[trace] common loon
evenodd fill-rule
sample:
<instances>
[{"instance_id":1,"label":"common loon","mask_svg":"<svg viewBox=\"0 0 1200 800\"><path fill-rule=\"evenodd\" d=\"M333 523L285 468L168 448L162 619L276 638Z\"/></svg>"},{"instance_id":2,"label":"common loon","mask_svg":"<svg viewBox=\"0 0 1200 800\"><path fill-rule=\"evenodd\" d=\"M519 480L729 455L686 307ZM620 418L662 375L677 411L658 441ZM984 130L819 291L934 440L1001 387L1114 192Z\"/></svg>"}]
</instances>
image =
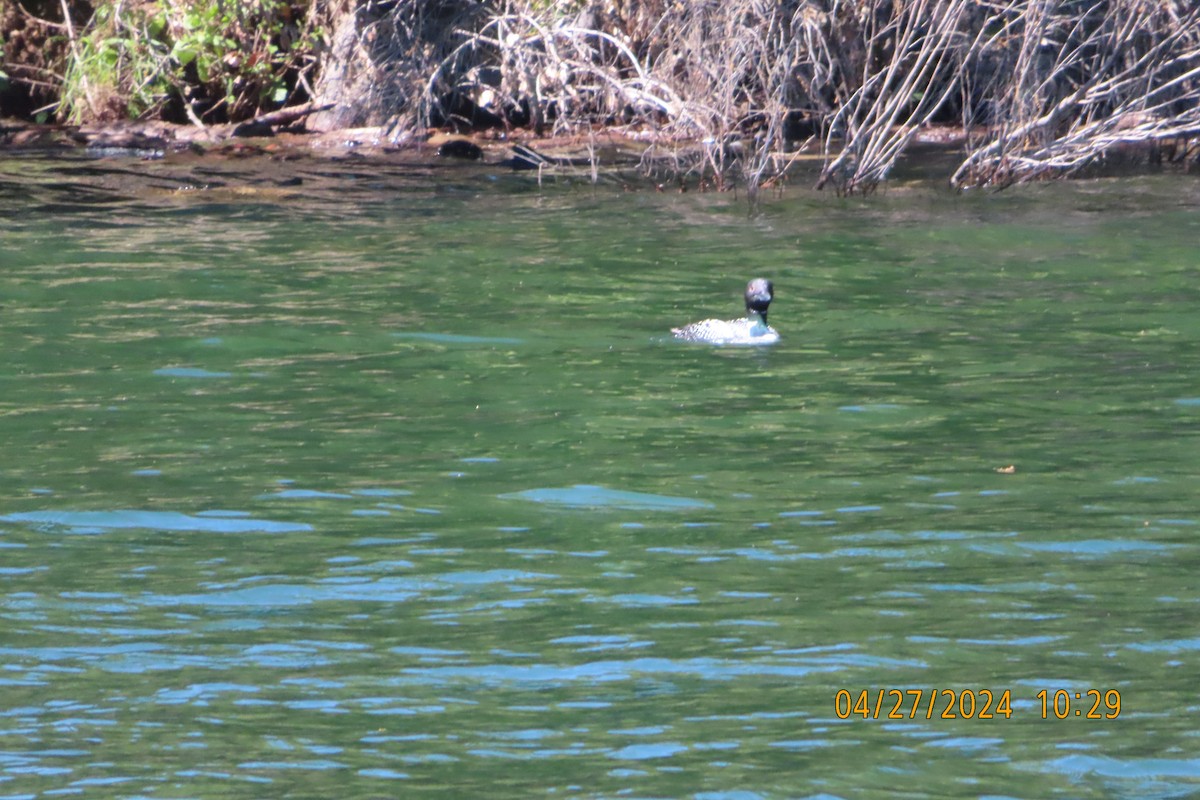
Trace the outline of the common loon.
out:
<instances>
[{"instance_id":1,"label":"common loon","mask_svg":"<svg viewBox=\"0 0 1200 800\"><path fill-rule=\"evenodd\" d=\"M764 345L776 343L780 337L776 330L766 324L769 304L773 298L773 283L760 277L748 282L745 292L746 317L735 320L723 320L709 319L671 330L676 339L722 345Z\"/></svg>"}]
</instances>

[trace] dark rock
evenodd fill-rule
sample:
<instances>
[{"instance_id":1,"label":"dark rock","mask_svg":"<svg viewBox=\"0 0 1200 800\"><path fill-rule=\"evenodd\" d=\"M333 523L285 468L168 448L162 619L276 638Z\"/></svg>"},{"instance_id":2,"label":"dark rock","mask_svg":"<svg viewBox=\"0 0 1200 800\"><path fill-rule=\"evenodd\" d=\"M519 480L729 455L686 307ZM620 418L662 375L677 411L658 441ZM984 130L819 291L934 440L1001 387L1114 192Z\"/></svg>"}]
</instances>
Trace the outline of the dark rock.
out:
<instances>
[{"instance_id":1,"label":"dark rock","mask_svg":"<svg viewBox=\"0 0 1200 800\"><path fill-rule=\"evenodd\" d=\"M480 160L483 156L483 151L479 146L466 139L453 139L443 143L438 147L437 154L442 157L457 158L471 160Z\"/></svg>"},{"instance_id":2,"label":"dark rock","mask_svg":"<svg viewBox=\"0 0 1200 800\"><path fill-rule=\"evenodd\" d=\"M513 146L513 157L500 161L498 165L510 167L515 170L535 170L555 164L552 160L540 153L526 146L518 144Z\"/></svg>"},{"instance_id":3,"label":"dark rock","mask_svg":"<svg viewBox=\"0 0 1200 800\"><path fill-rule=\"evenodd\" d=\"M268 137L274 135L274 131L272 125L268 123L251 120L240 124L233 128L231 135L235 137Z\"/></svg>"}]
</instances>

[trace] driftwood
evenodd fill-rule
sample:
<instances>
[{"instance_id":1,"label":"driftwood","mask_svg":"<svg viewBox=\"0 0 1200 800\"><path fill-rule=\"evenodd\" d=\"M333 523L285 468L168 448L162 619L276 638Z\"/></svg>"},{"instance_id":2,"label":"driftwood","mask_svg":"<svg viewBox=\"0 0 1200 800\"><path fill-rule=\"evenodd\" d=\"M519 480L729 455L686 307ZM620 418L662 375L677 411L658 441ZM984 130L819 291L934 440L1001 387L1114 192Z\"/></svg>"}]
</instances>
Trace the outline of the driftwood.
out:
<instances>
[{"instance_id":1,"label":"driftwood","mask_svg":"<svg viewBox=\"0 0 1200 800\"><path fill-rule=\"evenodd\" d=\"M333 103L317 104L312 102L300 105L281 109L259 115L250 120L234 125L228 135L235 136L256 136L271 135L273 128L290 125L310 115L324 111L333 107Z\"/></svg>"},{"instance_id":2,"label":"driftwood","mask_svg":"<svg viewBox=\"0 0 1200 800\"><path fill-rule=\"evenodd\" d=\"M176 125L153 122L124 122L100 126L87 125L68 130L69 138L90 148L142 151L158 151L170 148L173 144L183 147L194 144L205 145L218 144L230 138L272 136L275 128L290 125L312 114L327 109L327 105L308 103L262 114L246 122L201 127Z\"/></svg>"},{"instance_id":3,"label":"driftwood","mask_svg":"<svg viewBox=\"0 0 1200 800\"><path fill-rule=\"evenodd\" d=\"M290 125L311 115L329 109L327 104L308 103L263 114L242 123L207 126L183 125L153 121L123 121L112 123L68 126L15 123L0 127L0 148L45 148L83 146L98 152L126 152L130 154L161 155L169 150L182 150L194 146L213 146L234 138L273 135L274 129Z\"/></svg>"}]
</instances>

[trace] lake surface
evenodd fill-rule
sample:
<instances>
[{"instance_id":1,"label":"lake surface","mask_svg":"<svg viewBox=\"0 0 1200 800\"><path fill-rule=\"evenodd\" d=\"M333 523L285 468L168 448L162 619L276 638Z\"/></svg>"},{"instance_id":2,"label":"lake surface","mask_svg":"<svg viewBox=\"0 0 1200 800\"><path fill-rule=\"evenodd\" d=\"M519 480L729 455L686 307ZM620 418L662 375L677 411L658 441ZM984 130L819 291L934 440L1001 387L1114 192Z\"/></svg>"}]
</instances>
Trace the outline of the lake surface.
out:
<instances>
[{"instance_id":1,"label":"lake surface","mask_svg":"<svg viewBox=\"0 0 1200 800\"><path fill-rule=\"evenodd\" d=\"M1200 184L1191 176L1098 180L960 197L917 181L849 201L796 188L753 212L734 194L664 194L513 175L480 165L421 168L367 159L180 163L6 155L0 165L0 798L529 797L612 798L1176 798L1200 792L1197 678L1200 606ZM778 346L753 350L676 344L668 328L708 316L736 316L746 279L773 278Z\"/></svg>"}]
</instances>

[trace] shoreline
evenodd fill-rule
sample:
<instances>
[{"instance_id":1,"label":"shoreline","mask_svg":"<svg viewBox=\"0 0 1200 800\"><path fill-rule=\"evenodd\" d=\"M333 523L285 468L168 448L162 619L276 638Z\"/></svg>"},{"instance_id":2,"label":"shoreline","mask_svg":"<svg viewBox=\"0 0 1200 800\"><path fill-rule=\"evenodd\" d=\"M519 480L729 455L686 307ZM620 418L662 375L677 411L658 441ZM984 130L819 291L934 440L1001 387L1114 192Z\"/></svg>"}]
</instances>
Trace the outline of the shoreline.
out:
<instances>
[{"instance_id":1,"label":"shoreline","mask_svg":"<svg viewBox=\"0 0 1200 800\"><path fill-rule=\"evenodd\" d=\"M716 176L710 159L714 148L700 141L669 136L653 130L608 128L586 135L539 136L527 128L477 130L465 133L442 129L395 134L386 126L310 131L302 125L311 108L285 109L245 123L200 126L150 120L78 125L36 123L18 119L0 119L0 156L28 153L81 155L97 159L188 162L243 160L354 159L377 160L417 167L472 163L538 173L538 178L566 177L593 182L619 180L628 191L638 188L661 191L745 191L748 184L736 171ZM915 132L911 145L883 186L909 181L913 175L949 186L952 172L969 148L968 135L961 126L929 125ZM1153 142L1118 143L1103 162L1067 176L1047 176L1044 180L1074 180L1117 175L1168 173L1189 176L1188 161L1166 158ZM782 167L779 178L760 187L769 190L785 186L804 190L815 188L824 165L838 154L824 154L814 138L773 156ZM741 143L730 139L729 152L734 153L722 168L739 159Z\"/></svg>"},{"instance_id":2,"label":"shoreline","mask_svg":"<svg viewBox=\"0 0 1200 800\"><path fill-rule=\"evenodd\" d=\"M641 169L648 181L653 177L670 181L690 177L711 180L711 165L705 170L704 153L712 148L700 140L675 137L652 130L607 128L588 135L540 136L526 128L477 130L465 133L433 128L422 135L409 132L393 135L387 126L311 131L300 125L259 120L202 127L187 124L135 120L79 125L36 123L18 119L0 119L0 154L27 152L84 153L98 158L123 157L156 160L185 153L197 157L256 157L290 158L303 156L335 158L349 156L396 159L415 164L431 164L453 159L532 170L542 167L615 170ZM788 165L788 179L809 171L802 165L819 165L826 160L816 140L810 139L774 156ZM919 147L946 151L962 146L966 137L961 127L937 126L921 131L913 140ZM742 141L730 139L731 160L739 157ZM301 120L309 111L278 117ZM743 181L733 180L726 188L736 189ZM534 154L528 159L520 157L522 151Z\"/></svg>"}]
</instances>

